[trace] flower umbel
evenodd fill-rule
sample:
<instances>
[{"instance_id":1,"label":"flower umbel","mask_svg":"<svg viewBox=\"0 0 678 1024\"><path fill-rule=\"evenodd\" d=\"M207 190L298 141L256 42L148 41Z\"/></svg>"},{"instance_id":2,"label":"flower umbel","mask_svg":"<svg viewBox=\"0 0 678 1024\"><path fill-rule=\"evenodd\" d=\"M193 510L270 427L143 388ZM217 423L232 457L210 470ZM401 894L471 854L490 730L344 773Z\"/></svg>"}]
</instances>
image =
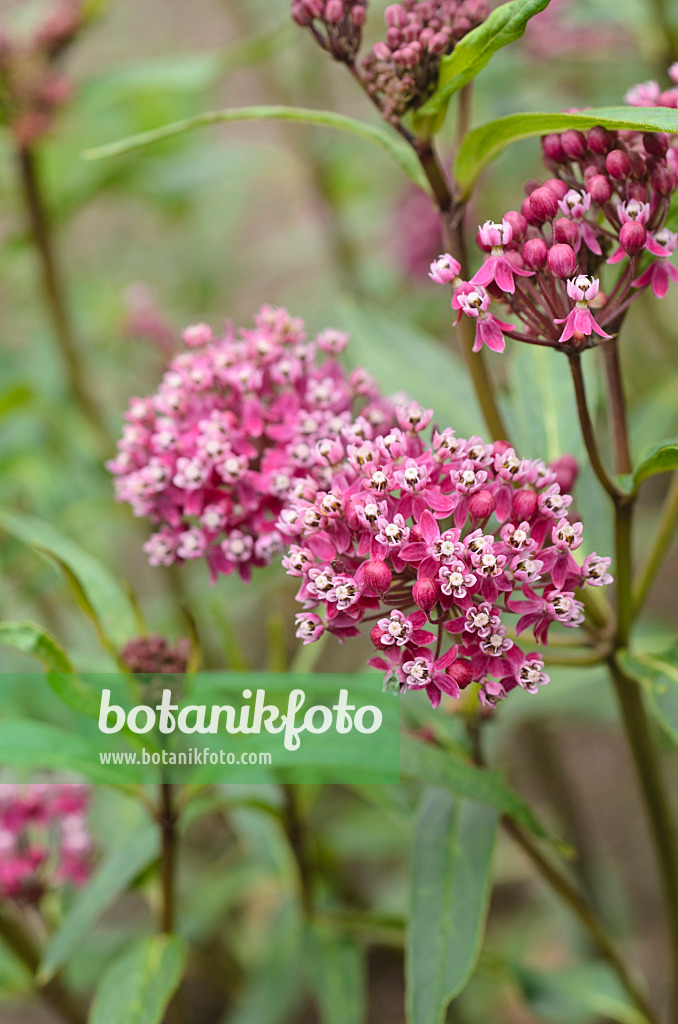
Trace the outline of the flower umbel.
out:
<instances>
[{"instance_id":1,"label":"flower umbel","mask_svg":"<svg viewBox=\"0 0 678 1024\"><path fill-rule=\"evenodd\" d=\"M370 635L378 653L369 663L383 670L386 682L402 690L425 688L434 707L445 693L455 698L471 682L479 683L481 700L490 707L518 685L532 693L549 680L537 655L526 653L508 630L513 615L515 636L531 627L536 643L545 643L554 622L571 629L583 622L583 606L572 594L577 587L610 583L609 561L592 554L580 566L572 554L582 543L582 526L565 515L572 498L561 490L556 471L538 460L521 460L505 442L486 444L479 438L461 439L449 429L434 432L431 443L424 442L422 431L395 429L386 436L365 440L359 449L342 441L344 452L334 465L332 491L339 499L331 515L324 510L324 494L293 498L277 524L290 546L283 564L301 581L297 598L307 610L298 617L298 635L306 644L328 631L341 640L358 635L363 623L373 623Z\"/></svg>"}]
</instances>

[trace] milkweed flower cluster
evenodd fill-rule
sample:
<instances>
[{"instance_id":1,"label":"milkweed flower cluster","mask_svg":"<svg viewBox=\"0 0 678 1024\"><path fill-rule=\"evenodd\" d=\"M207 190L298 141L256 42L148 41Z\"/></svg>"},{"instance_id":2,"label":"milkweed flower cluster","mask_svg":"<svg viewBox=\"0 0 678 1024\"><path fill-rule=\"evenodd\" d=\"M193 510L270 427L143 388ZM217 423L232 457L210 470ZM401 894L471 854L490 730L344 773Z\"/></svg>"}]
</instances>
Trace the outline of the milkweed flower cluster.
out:
<instances>
[{"instance_id":1,"label":"milkweed flower cluster","mask_svg":"<svg viewBox=\"0 0 678 1024\"><path fill-rule=\"evenodd\" d=\"M597 125L585 133L573 129L542 139L543 160L552 176L542 182L529 182L521 209L507 211L499 222L487 221L478 228L477 243L484 255L484 262L468 282L461 279L459 262L450 254L444 254L431 265L429 276L436 282L451 285L457 318L468 315L476 320L476 351L484 345L497 352L504 351L506 338L537 344L580 349L606 341L616 332L629 305L649 286L659 299L665 296L671 281L678 282L678 270L670 260L678 242L678 235L666 226L671 199L678 186L678 140L663 133L616 132ZM616 274L605 291L601 286L602 277ZM504 321L507 311L517 323Z\"/></svg>"},{"instance_id":2,"label":"milkweed flower cluster","mask_svg":"<svg viewBox=\"0 0 678 1024\"><path fill-rule=\"evenodd\" d=\"M191 559L207 559L212 577L237 571L247 581L253 567L268 565L282 549L282 539L275 521L290 497L305 494L310 485L327 485L339 436L349 428L369 436L392 425L393 405L380 397L376 382L361 368L348 374L336 358L348 342L348 335L330 328L320 332L313 341L307 339L303 321L292 317L285 309L262 306L251 328L236 330L232 325L219 337L205 324L192 325L182 334L187 349L173 358L155 395L131 400L117 456L107 466L115 474L117 499L130 504L135 515L148 518L160 527L144 546L151 565L164 566Z\"/></svg>"},{"instance_id":3,"label":"milkweed flower cluster","mask_svg":"<svg viewBox=\"0 0 678 1024\"><path fill-rule=\"evenodd\" d=\"M397 124L407 112L422 105L434 91L438 80L441 58L452 52L457 42L486 19L489 12L488 0L402 0L387 7L385 12L386 38L377 42L362 61L362 74L356 67L355 62L366 12L366 0L292 0L292 16L299 25L310 28L317 42L336 59L349 65L386 120Z\"/></svg>"},{"instance_id":4,"label":"milkweed flower cluster","mask_svg":"<svg viewBox=\"0 0 678 1024\"><path fill-rule=\"evenodd\" d=\"M93 845L87 823L88 787L81 785L41 784L24 785L2 784L0 788L0 898L36 903L49 890L66 883L81 887L90 875Z\"/></svg>"},{"instance_id":5,"label":"milkweed flower cluster","mask_svg":"<svg viewBox=\"0 0 678 1024\"><path fill-rule=\"evenodd\" d=\"M375 438L344 435L332 454L333 470L331 487L310 487L282 512L278 526L290 544L282 565L301 582L297 597L306 609L297 616L297 635L305 644L317 640L326 630L340 639L359 635L361 625L371 623L371 638L379 653L369 663L385 671L385 684L401 691L425 688L434 707L445 693L455 698L471 681L480 684L480 700L491 707L518 685L534 693L548 680L542 659L508 636L508 621L514 615L516 636L530 629L537 643L547 643L549 629L555 622L572 629L583 622L583 606L575 596L575 588L610 584L610 559L591 554L579 565L573 554L582 544L582 525L567 518L572 496L562 491L557 476L568 467L549 468L542 461L521 459L505 441L487 445L479 438L461 439L450 429L434 430L430 445L422 436L433 414L413 402L396 408L398 427Z\"/></svg>"},{"instance_id":6,"label":"milkweed flower cluster","mask_svg":"<svg viewBox=\"0 0 678 1024\"><path fill-rule=\"evenodd\" d=\"M486 19L489 12L488 0L404 0L388 6L385 13L386 38L376 43L362 62L367 89L387 120L398 123L407 111L419 107L434 91L438 80L441 57L452 52L457 42Z\"/></svg>"},{"instance_id":7,"label":"milkweed flower cluster","mask_svg":"<svg viewBox=\"0 0 678 1024\"><path fill-rule=\"evenodd\" d=\"M80 33L86 21L81 0L61 0L51 9L30 38L14 38L0 31L0 119L9 125L18 143L24 146L30 145L51 129L56 111L70 99L73 91L72 83L60 67L63 54Z\"/></svg>"}]
</instances>

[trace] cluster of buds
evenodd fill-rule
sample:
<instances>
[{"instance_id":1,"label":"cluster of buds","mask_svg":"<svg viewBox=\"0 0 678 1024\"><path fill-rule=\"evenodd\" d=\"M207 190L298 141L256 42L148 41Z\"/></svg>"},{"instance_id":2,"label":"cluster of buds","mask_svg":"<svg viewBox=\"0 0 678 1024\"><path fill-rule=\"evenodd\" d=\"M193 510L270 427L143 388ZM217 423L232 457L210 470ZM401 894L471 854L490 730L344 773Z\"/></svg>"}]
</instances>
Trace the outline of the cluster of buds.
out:
<instances>
[{"instance_id":1,"label":"cluster of buds","mask_svg":"<svg viewBox=\"0 0 678 1024\"><path fill-rule=\"evenodd\" d=\"M35 904L51 889L67 883L80 886L85 883L90 873L92 857L92 841L87 825L88 788L82 785L42 784L25 785L1 784L0 789L0 899L10 899Z\"/></svg>"},{"instance_id":2,"label":"cluster of buds","mask_svg":"<svg viewBox=\"0 0 678 1024\"><path fill-rule=\"evenodd\" d=\"M570 486L576 474L570 464L550 468L542 462L521 459L505 441L487 445L479 438L461 439L450 429L434 430L430 445L421 437L433 414L414 403L396 407L397 428L373 439L345 434L335 445L331 488L312 484L282 512L278 526L290 545L282 565L301 582L297 598L307 610L297 615L297 635L305 644L319 639L326 629L340 639L357 635L363 623L372 623L371 638L379 653L369 664L384 670L385 685L401 691L425 688L434 707L445 693L454 698L472 682L478 683L481 702L491 707L518 685L533 693L548 680L541 657L525 652L508 632L507 618L517 616L514 637L530 628L537 643L546 643L553 622L571 628L583 623L583 606L575 596L575 588L610 584L610 559L591 554L580 562L573 556L582 543L582 525L567 518L572 498L561 486L559 479Z\"/></svg>"},{"instance_id":3,"label":"cluster of buds","mask_svg":"<svg viewBox=\"0 0 678 1024\"><path fill-rule=\"evenodd\" d=\"M174 647L170 646L166 638L160 635L152 635L134 638L126 643L121 652L121 659L124 664L133 674L150 675L171 673L182 674L186 672L191 654L191 646L188 638L181 638Z\"/></svg>"},{"instance_id":4,"label":"cluster of buds","mask_svg":"<svg viewBox=\"0 0 678 1024\"><path fill-rule=\"evenodd\" d=\"M417 108L429 98L437 85L441 58L452 52L457 42L486 19L489 12L488 0L402 0L402 2L389 5L385 11L386 39L376 43L363 62L365 85L386 119L397 124L408 111Z\"/></svg>"},{"instance_id":5,"label":"cluster of buds","mask_svg":"<svg viewBox=\"0 0 678 1024\"><path fill-rule=\"evenodd\" d=\"M292 17L298 25L309 28L317 41L336 60L352 64L360 46L363 26L365 22L367 0L292 0Z\"/></svg>"},{"instance_id":6,"label":"cluster of buds","mask_svg":"<svg viewBox=\"0 0 678 1024\"><path fill-rule=\"evenodd\" d=\"M61 57L83 28L85 19L81 0L60 0L29 39L15 39L4 33L0 34L0 118L9 125L19 145L29 146L51 129L56 111L68 101L72 94L72 84L61 68Z\"/></svg>"},{"instance_id":7,"label":"cluster of buds","mask_svg":"<svg viewBox=\"0 0 678 1024\"><path fill-rule=\"evenodd\" d=\"M672 195L678 186L675 142L663 133L616 132L597 126L584 133L573 129L544 137L542 144L545 164L553 176L542 183L529 182L521 209L508 211L499 223L487 221L478 229L477 244L485 256L482 266L468 282L461 279L459 262L446 253L431 264L430 278L453 287L453 310L476 319L476 351L485 344L496 352L504 349L506 337L536 344L581 348L600 343L617 331L627 308L648 285L659 299L666 294L670 280L678 281L678 271L670 260L678 241L678 236L665 226ZM605 293L600 289L600 274L620 263L616 279ZM494 299L520 323L505 322L489 310Z\"/></svg>"},{"instance_id":8,"label":"cluster of buds","mask_svg":"<svg viewBox=\"0 0 678 1024\"><path fill-rule=\"evenodd\" d=\"M250 329L230 327L218 338L206 324L194 324L182 334L187 349L173 358L155 395L131 400L117 455L107 466L116 477L117 500L128 502L137 516L146 517L160 526L144 546L152 566L167 566L177 561L205 558L213 578L236 571L247 581L253 566L266 566L283 547L275 521L288 499L305 493L310 480L321 487L331 477L336 439L348 428L368 434L388 428L393 421L393 404L380 398L376 382L361 368L348 375L336 358L349 341L347 335L330 327L308 341L303 321L278 308L263 305Z\"/></svg>"}]
</instances>

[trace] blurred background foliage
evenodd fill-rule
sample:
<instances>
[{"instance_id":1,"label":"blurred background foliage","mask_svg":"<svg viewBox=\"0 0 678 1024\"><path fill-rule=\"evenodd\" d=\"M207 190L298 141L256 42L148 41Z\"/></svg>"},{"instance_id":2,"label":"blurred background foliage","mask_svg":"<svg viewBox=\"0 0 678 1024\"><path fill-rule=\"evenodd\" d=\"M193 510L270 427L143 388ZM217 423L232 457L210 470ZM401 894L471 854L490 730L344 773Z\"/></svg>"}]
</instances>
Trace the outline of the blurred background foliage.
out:
<instances>
[{"instance_id":1,"label":"blurred background foliage","mask_svg":"<svg viewBox=\"0 0 678 1024\"><path fill-rule=\"evenodd\" d=\"M290 23L287 0L112 0L69 57L78 90L39 153L87 384L114 439L129 397L152 392L181 327L195 321L247 323L262 301L285 305L314 331L329 324L352 331L351 360L365 364L392 391L404 388L462 434L483 433L480 415L455 344L448 301L426 278L426 265L441 246L425 207L390 159L355 138L290 124L216 125L120 158L86 163L82 150L204 110L258 103L317 105L369 120L375 116L347 76ZM39 292L10 139L1 135L0 151L0 504L48 520L131 582L151 631L175 637L190 631L184 607L198 626L206 667L284 668L294 655L292 585L274 566L245 589L235 578L210 586L202 563L171 571L148 568L141 548L148 528L115 503L97 439L70 398ZM512 782L582 854L573 867L586 891L603 890L605 906L597 908L662 994L666 969L650 855L635 823L641 814L601 669L554 670L552 685L536 699L520 691L503 707L491 732L491 759L501 760ZM216 810L191 826L180 881L184 933L196 943L189 989L199 1020L245 1024L314 1020L295 978L297 934L290 855L279 820L281 792L263 787L230 787L215 795ZM487 947L472 983L450 1011L449 1021L499 1020L506 1024L637 1020L602 965L586 963L587 945L513 848L501 842ZM511 112L617 104L630 84L652 77L664 82L669 51L659 0L554 0L520 42L501 51L474 85L474 124ZM402 925L407 903L405 864L412 825L409 791L365 793L297 787L322 885L332 899L355 909L357 931L368 931L368 1021L393 1024L402 1020ZM678 292L658 303L642 298L630 314L623 345L635 454L656 438L678 435L676 392ZM503 389L517 447L528 457L583 454L569 386L549 353L524 348L488 360ZM60 638L78 666L108 666L55 567L2 534L0 618L37 620ZM68 974L77 988L90 988L113 953L151 925L142 856L136 884L71 960ZM540 174L537 139L512 146L483 178L470 213L470 224L521 206L523 181ZM125 795L100 791L94 825L108 858L139 832L135 809ZM663 567L645 611L644 632L654 648L671 634L678 608L675 555ZM576 494L591 550L610 551L609 517L584 463ZM363 663L365 649L326 646L318 667L349 671ZM15 996L26 988L23 974L0 949L0 993ZM661 476L646 487L644 516L649 538L666 482ZM2 22L31 18L34 4L0 0ZM368 40L381 29L383 3L371 2ZM30 667L20 656L2 651L2 670ZM453 155L455 124L451 117L440 148ZM2 1024L28 1019L10 1007L0 1009ZM154 323L155 341L142 330L144 317ZM595 366L588 384L596 394Z\"/></svg>"}]
</instances>

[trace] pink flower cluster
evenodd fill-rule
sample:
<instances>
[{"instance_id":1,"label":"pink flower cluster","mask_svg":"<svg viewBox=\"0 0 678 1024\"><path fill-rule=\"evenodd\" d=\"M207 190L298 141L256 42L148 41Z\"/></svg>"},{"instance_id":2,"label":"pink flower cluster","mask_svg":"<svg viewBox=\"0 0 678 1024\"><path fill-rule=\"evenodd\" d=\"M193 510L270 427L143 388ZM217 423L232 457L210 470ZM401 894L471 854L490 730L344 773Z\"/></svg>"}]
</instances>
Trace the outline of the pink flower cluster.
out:
<instances>
[{"instance_id":1,"label":"pink flower cluster","mask_svg":"<svg viewBox=\"0 0 678 1024\"><path fill-rule=\"evenodd\" d=\"M294 20L300 26L309 28L317 42L337 60L351 64L360 46L362 30L366 17L367 0L292 0L291 14Z\"/></svg>"},{"instance_id":2,"label":"pink flower cluster","mask_svg":"<svg viewBox=\"0 0 678 1024\"><path fill-rule=\"evenodd\" d=\"M387 120L397 124L407 111L421 105L435 89L438 79L441 57L452 52L457 42L486 19L489 12L488 0L402 0L402 2L389 5L385 11L386 39L376 43L362 63L368 90Z\"/></svg>"},{"instance_id":3,"label":"pink flower cluster","mask_svg":"<svg viewBox=\"0 0 678 1024\"><path fill-rule=\"evenodd\" d=\"M628 91L625 97L625 101L632 106L641 107L657 107L678 108L678 61L669 67L668 72L670 78L674 85L668 89L662 91L658 83L654 79L635 86Z\"/></svg>"},{"instance_id":4,"label":"pink flower cluster","mask_svg":"<svg viewBox=\"0 0 678 1024\"><path fill-rule=\"evenodd\" d=\"M63 53L81 31L85 20L81 0L59 0L29 39L15 39L4 33L0 33L0 119L9 124L18 143L24 146L30 145L50 129L57 109L65 104L72 96L72 84L59 67Z\"/></svg>"},{"instance_id":5,"label":"pink flower cluster","mask_svg":"<svg viewBox=\"0 0 678 1024\"><path fill-rule=\"evenodd\" d=\"M433 413L413 403L396 407L397 427L380 436L343 434L332 452L333 473L329 487L313 483L280 514L279 529L288 539L289 549L282 564L301 583L297 597L306 610L297 616L297 635L305 644L319 639L325 630L341 639L359 634L361 624L372 623L371 638L379 654L369 662L385 671L385 684L401 690L425 688L434 707L445 693L455 698L471 682L479 683L482 703L492 706L518 685L533 693L549 680L539 655L525 652L508 633L507 618L516 615L515 635L530 629L537 643L546 643L553 622L572 629L583 622L582 604L575 596L575 587L608 585L610 559L591 554L580 565L573 554L582 544L582 525L567 518L572 498L562 490L557 478L568 466L549 468L542 461L521 459L505 441L486 445L480 438L460 439L451 429L435 430L429 446L421 439Z\"/></svg>"},{"instance_id":6,"label":"pink flower cluster","mask_svg":"<svg viewBox=\"0 0 678 1024\"><path fill-rule=\"evenodd\" d=\"M89 877L92 855L92 842L86 820L88 788L82 785L42 784L24 785L0 784L0 899L10 898L27 902L36 902L51 888L68 882L80 887Z\"/></svg>"},{"instance_id":7,"label":"pink flower cluster","mask_svg":"<svg viewBox=\"0 0 678 1024\"><path fill-rule=\"evenodd\" d=\"M380 398L375 381L361 368L347 374L336 358L348 342L348 335L333 329L322 330L312 342L307 339L303 322L281 308L262 306L252 327L236 330L231 326L219 337L205 323L188 327L183 336L187 349L173 358L155 395L131 400L117 456L107 466L115 474L117 499L130 504L135 515L148 518L160 527L144 546L152 566L165 566L191 559L207 559L213 578L236 571L247 581L254 566L268 565L283 544L275 522L289 498L305 494L310 482L322 486L331 478L336 440L346 431L371 433L391 426L393 404Z\"/></svg>"},{"instance_id":8,"label":"pink flower cluster","mask_svg":"<svg viewBox=\"0 0 678 1024\"><path fill-rule=\"evenodd\" d=\"M614 132L598 126L584 134L574 129L543 138L544 162L553 175L542 183L530 182L520 210L507 211L499 224L488 220L478 229L477 242L485 261L468 282L461 279L459 261L446 253L431 265L430 278L453 287L452 307L459 315L476 319L476 351L484 345L497 352L504 351L506 337L535 344L581 348L600 343L616 332L629 305L649 285L658 299L665 296L670 280L678 282L678 270L670 261L678 242L678 235L665 226L672 196L678 186L676 139L660 133ZM619 263L620 267L608 290L600 289L600 276ZM499 303L501 317L492 312L493 303ZM518 323L503 320L507 310Z\"/></svg>"}]
</instances>

